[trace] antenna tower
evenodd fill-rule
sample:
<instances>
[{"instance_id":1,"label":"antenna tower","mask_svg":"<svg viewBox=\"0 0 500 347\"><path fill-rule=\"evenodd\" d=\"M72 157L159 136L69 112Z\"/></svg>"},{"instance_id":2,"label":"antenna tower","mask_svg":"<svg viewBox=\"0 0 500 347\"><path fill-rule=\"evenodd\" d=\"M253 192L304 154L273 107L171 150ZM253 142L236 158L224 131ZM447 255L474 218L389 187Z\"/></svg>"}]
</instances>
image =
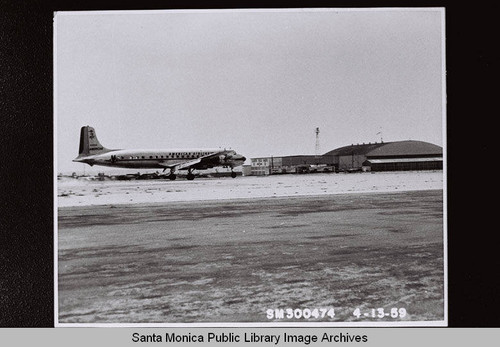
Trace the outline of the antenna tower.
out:
<instances>
[{"instance_id":1,"label":"antenna tower","mask_svg":"<svg viewBox=\"0 0 500 347\"><path fill-rule=\"evenodd\" d=\"M318 126L315 130L316 138L315 153L316 157L319 157L320 150L319 135L320 131Z\"/></svg>"},{"instance_id":2,"label":"antenna tower","mask_svg":"<svg viewBox=\"0 0 500 347\"><path fill-rule=\"evenodd\" d=\"M381 126L379 129L380 129L379 133L378 131L376 135L380 135L380 139L381 143L383 143L382 130Z\"/></svg>"}]
</instances>

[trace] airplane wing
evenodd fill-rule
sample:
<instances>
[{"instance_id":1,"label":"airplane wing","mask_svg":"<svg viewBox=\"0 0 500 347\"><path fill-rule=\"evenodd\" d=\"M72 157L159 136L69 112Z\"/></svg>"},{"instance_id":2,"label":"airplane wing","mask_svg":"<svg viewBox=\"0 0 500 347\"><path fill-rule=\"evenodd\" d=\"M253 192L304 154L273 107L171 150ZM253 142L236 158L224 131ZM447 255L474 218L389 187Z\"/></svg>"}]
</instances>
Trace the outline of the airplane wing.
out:
<instances>
[{"instance_id":1,"label":"airplane wing","mask_svg":"<svg viewBox=\"0 0 500 347\"><path fill-rule=\"evenodd\" d=\"M224 151L217 152L191 160L179 162L173 164L161 163L159 164L163 166L166 168L180 170L192 167L193 166L207 160L212 159L221 155L226 155L229 151L224 150Z\"/></svg>"},{"instance_id":2,"label":"airplane wing","mask_svg":"<svg viewBox=\"0 0 500 347\"><path fill-rule=\"evenodd\" d=\"M162 163L158 163L162 166L166 168L171 168L169 169L175 168L179 170L182 169L188 168L201 162L201 158L197 158L197 159L181 162L176 163L172 164Z\"/></svg>"}]
</instances>

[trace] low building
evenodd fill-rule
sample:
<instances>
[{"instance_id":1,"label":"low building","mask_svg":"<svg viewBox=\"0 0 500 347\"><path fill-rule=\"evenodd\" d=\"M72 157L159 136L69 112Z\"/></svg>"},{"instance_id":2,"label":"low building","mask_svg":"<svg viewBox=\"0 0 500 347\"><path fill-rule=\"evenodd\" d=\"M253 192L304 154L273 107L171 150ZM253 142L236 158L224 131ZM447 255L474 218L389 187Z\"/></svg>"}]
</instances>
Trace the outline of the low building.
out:
<instances>
[{"instance_id":1,"label":"low building","mask_svg":"<svg viewBox=\"0 0 500 347\"><path fill-rule=\"evenodd\" d=\"M260 158L251 158L251 174L254 175L269 175L270 173L270 157L262 157Z\"/></svg>"},{"instance_id":2,"label":"low building","mask_svg":"<svg viewBox=\"0 0 500 347\"><path fill-rule=\"evenodd\" d=\"M288 173L299 173L317 171L334 171L333 160L335 159L331 156L299 155L294 156L272 157L251 158L251 175L258 175L281 174Z\"/></svg>"},{"instance_id":3,"label":"low building","mask_svg":"<svg viewBox=\"0 0 500 347\"><path fill-rule=\"evenodd\" d=\"M242 170L242 175L244 176L248 176L252 174L252 166L250 165L243 165Z\"/></svg>"}]
</instances>

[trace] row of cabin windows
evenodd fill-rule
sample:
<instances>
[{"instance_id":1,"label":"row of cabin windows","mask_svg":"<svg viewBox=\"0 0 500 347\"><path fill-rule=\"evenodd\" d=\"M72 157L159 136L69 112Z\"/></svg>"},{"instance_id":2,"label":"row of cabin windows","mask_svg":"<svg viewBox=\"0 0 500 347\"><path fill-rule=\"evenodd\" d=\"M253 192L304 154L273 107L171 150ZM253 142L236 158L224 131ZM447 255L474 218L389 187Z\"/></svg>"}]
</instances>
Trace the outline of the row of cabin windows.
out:
<instances>
[{"instance_id":1,"label":"row of cabin windows","mask_svg":"<svg viewBox=\"0 0 500 347\"><path fill-rule=\"evenodd\" d=\"M168 155L163 155L157 156L159 155L153 156L149 156L149 159L158 159L179 158L196 158L199 156L203 156L208 155L211 153L209 152L203 152L201 153L172 153ZM129 157L121 156L117 157L123 160L124 159L146 159L146 156L127 156Z\"/></svg>"}]
</instances>

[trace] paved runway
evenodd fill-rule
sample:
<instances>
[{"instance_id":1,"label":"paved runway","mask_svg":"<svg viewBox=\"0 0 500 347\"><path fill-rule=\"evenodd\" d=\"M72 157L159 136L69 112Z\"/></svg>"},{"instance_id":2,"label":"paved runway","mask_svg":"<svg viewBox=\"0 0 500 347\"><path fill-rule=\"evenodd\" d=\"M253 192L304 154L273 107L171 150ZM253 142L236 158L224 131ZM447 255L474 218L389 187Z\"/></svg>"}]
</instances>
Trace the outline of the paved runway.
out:
<instances>
[{"instance_id":1,"label":"paved runway","mask_svg":"<svg viewBox=\"0 0 500 347\"><path fill-rule=\"evenodd\" d=\"M444 320L443 219L443 190L428 190L393 193L376 193L210 201L199 201L153 204L85 206L59 208L58 239L59 323L130 323L225 322L292 322L423 321ZM267 319L267 309L310 309L334 307L336 317ZM371 310L378 308L390 312L391 308L404 308L407 313L404 317L371 318ZM356 308L369 313L358 318L352 314Z\"/></svg>"}]
</instances>

